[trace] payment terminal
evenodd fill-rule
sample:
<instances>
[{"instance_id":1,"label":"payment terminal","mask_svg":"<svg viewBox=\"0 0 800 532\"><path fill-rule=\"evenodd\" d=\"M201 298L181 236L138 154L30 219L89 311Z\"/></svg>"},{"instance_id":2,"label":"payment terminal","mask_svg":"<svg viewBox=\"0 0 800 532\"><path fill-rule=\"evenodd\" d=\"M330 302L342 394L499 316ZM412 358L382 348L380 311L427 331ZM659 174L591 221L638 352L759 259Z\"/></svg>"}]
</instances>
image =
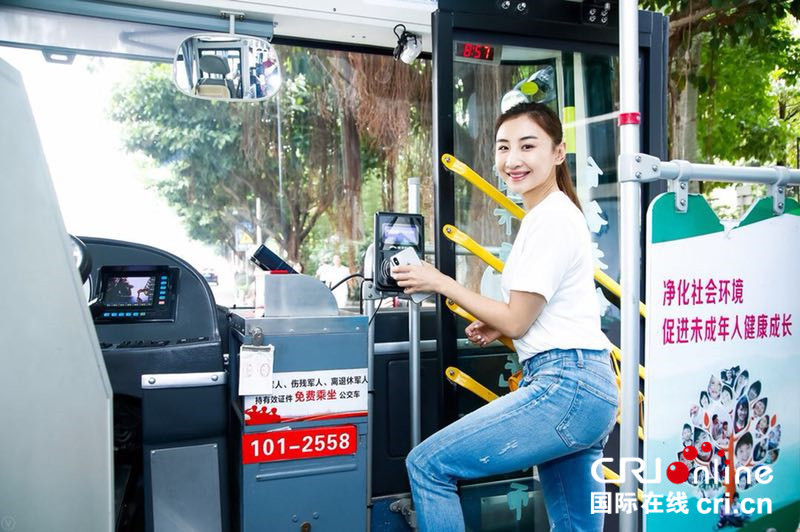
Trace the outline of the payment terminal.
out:
<instances>
[{"instance_id":1,"label":"payment terminal","mask_svg":"<svg viewBox=\"0 0 800 532\"><path fill-rule=\"evenodd\" d=\"M402 292L390 274L392 266L390 258L407 248L412 248L422 261L424 252L424 217L418 214L379 212L375 216L375 244L374 283L377 289L387 292Z\"/></svg>"}]
</instances>

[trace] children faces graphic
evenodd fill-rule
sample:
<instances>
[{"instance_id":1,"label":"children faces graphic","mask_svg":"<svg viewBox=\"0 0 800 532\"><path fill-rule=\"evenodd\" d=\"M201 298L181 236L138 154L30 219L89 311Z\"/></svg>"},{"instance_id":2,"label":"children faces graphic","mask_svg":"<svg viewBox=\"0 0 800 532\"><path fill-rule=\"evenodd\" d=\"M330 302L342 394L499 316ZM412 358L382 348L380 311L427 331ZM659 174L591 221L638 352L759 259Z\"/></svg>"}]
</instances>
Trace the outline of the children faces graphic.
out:
<instances>
[{"instance_id":1,"label":"children faces graphic","mask_svg":"<svg viewBox=\"0 0 800 532\"><path fill-rule=\"evenodd\" d=\"M716 376L712 375L709 382L707 389L708 395L712 401L716 401L720 399L722 390L722 384L720 380Z\"/></svg>"},{"instance_id":2,"label":"children faces graphic","mask_svg":"<svg viewBox=\"0 0 800 532\"><path fill-rule=\"evenodd\" d=\"M747 428L749 419L749 404L745 396L737 401L734 418L734 432L738 434L738 433L743 431Z\"/></svg>"}]
</instances>

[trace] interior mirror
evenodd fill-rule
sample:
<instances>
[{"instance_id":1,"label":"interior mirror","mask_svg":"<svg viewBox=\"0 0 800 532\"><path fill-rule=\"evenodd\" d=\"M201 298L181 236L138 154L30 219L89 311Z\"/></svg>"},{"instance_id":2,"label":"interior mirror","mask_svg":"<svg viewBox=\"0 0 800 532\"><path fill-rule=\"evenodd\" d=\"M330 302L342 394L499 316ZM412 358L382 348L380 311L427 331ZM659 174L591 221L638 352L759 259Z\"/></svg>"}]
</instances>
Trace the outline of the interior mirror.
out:
<instances>
[{"instance_id":1,"label":"interior mirror","mask_svg":"<svg viewBox=\"0 0 800 532\"><path fill-rule=\"evenodd\" d=\"M210 34L190 36L177 49L173 67L173 81L182 92L193 97L216 100L247 101L257 101L272 97L280 89L282 78L277 55L271 43L261 38L232 34Z\"/></svg>"}]
</instances>

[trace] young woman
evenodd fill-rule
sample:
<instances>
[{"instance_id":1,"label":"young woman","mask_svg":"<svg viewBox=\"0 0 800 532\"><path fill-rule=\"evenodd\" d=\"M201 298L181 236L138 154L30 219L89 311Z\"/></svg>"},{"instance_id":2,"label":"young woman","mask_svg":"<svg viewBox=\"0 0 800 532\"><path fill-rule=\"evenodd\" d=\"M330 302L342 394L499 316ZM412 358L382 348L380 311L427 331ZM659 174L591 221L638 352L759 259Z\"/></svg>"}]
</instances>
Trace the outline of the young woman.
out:
<instances>
[{"instance_id":1,"label":"young woman","mask_svg":"<svg viewBox=\"0 0 800 532\"><path fill-rule=\"evenodd\" d=\"M747 401L746 397L741 397L737 403L734 426L734 432L737 433L741 431L746 427L748 423L749 413L749 405Z\"/></svg>"},{"instance_id":2,"label":"young woman","mask_svg":"<svg viewBox=\"0 0 800 532\"><path fill-rule=\"evenodd\" d=\"M590 235L566 167L562 127L557 115L543 104L519 104L497 118L495 164L510 190L522 196L526 213L502 274L502 303L464 288L428 264L396 268L392 274L406 293L433 291L450 298L478 319L466 328L467 338L482 347L504 334L512 338L524 370L520 388L467 415L425 440L408 455L407 465L420 531L464 531L464 524L455 481L523 470L537 464L552 531L602 531L603 513L591 513L591 493L604 491L603 485L591 477L592 465L600 456L616 420L617 391L608 351L609 342L600 329L599 311L593 280L593 264Z\"/></svg>"}]
</instances>

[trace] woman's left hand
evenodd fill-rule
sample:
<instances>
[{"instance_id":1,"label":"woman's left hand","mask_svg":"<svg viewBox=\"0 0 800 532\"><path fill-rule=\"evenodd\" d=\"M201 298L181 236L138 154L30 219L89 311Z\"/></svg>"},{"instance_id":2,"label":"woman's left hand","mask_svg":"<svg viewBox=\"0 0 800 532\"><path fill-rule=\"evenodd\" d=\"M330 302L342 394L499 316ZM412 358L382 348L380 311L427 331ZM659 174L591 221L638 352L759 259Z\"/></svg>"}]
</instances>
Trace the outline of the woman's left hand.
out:
<instances>
[{"instance_id":1,"label":"woman's left hand","mask_svg":"<svg viewBox=\"0 0 800 532\"><path fill-rule=\"evenodd\" d=\"M420 265L405 265L392 268L391 273L392 277L397 281L398 286L404 288L404 293L409 294L417 292L432 292L443 293L444 288L449 277L441 273L432 265L423 261Z\"/></svg>"}]
</instances>

